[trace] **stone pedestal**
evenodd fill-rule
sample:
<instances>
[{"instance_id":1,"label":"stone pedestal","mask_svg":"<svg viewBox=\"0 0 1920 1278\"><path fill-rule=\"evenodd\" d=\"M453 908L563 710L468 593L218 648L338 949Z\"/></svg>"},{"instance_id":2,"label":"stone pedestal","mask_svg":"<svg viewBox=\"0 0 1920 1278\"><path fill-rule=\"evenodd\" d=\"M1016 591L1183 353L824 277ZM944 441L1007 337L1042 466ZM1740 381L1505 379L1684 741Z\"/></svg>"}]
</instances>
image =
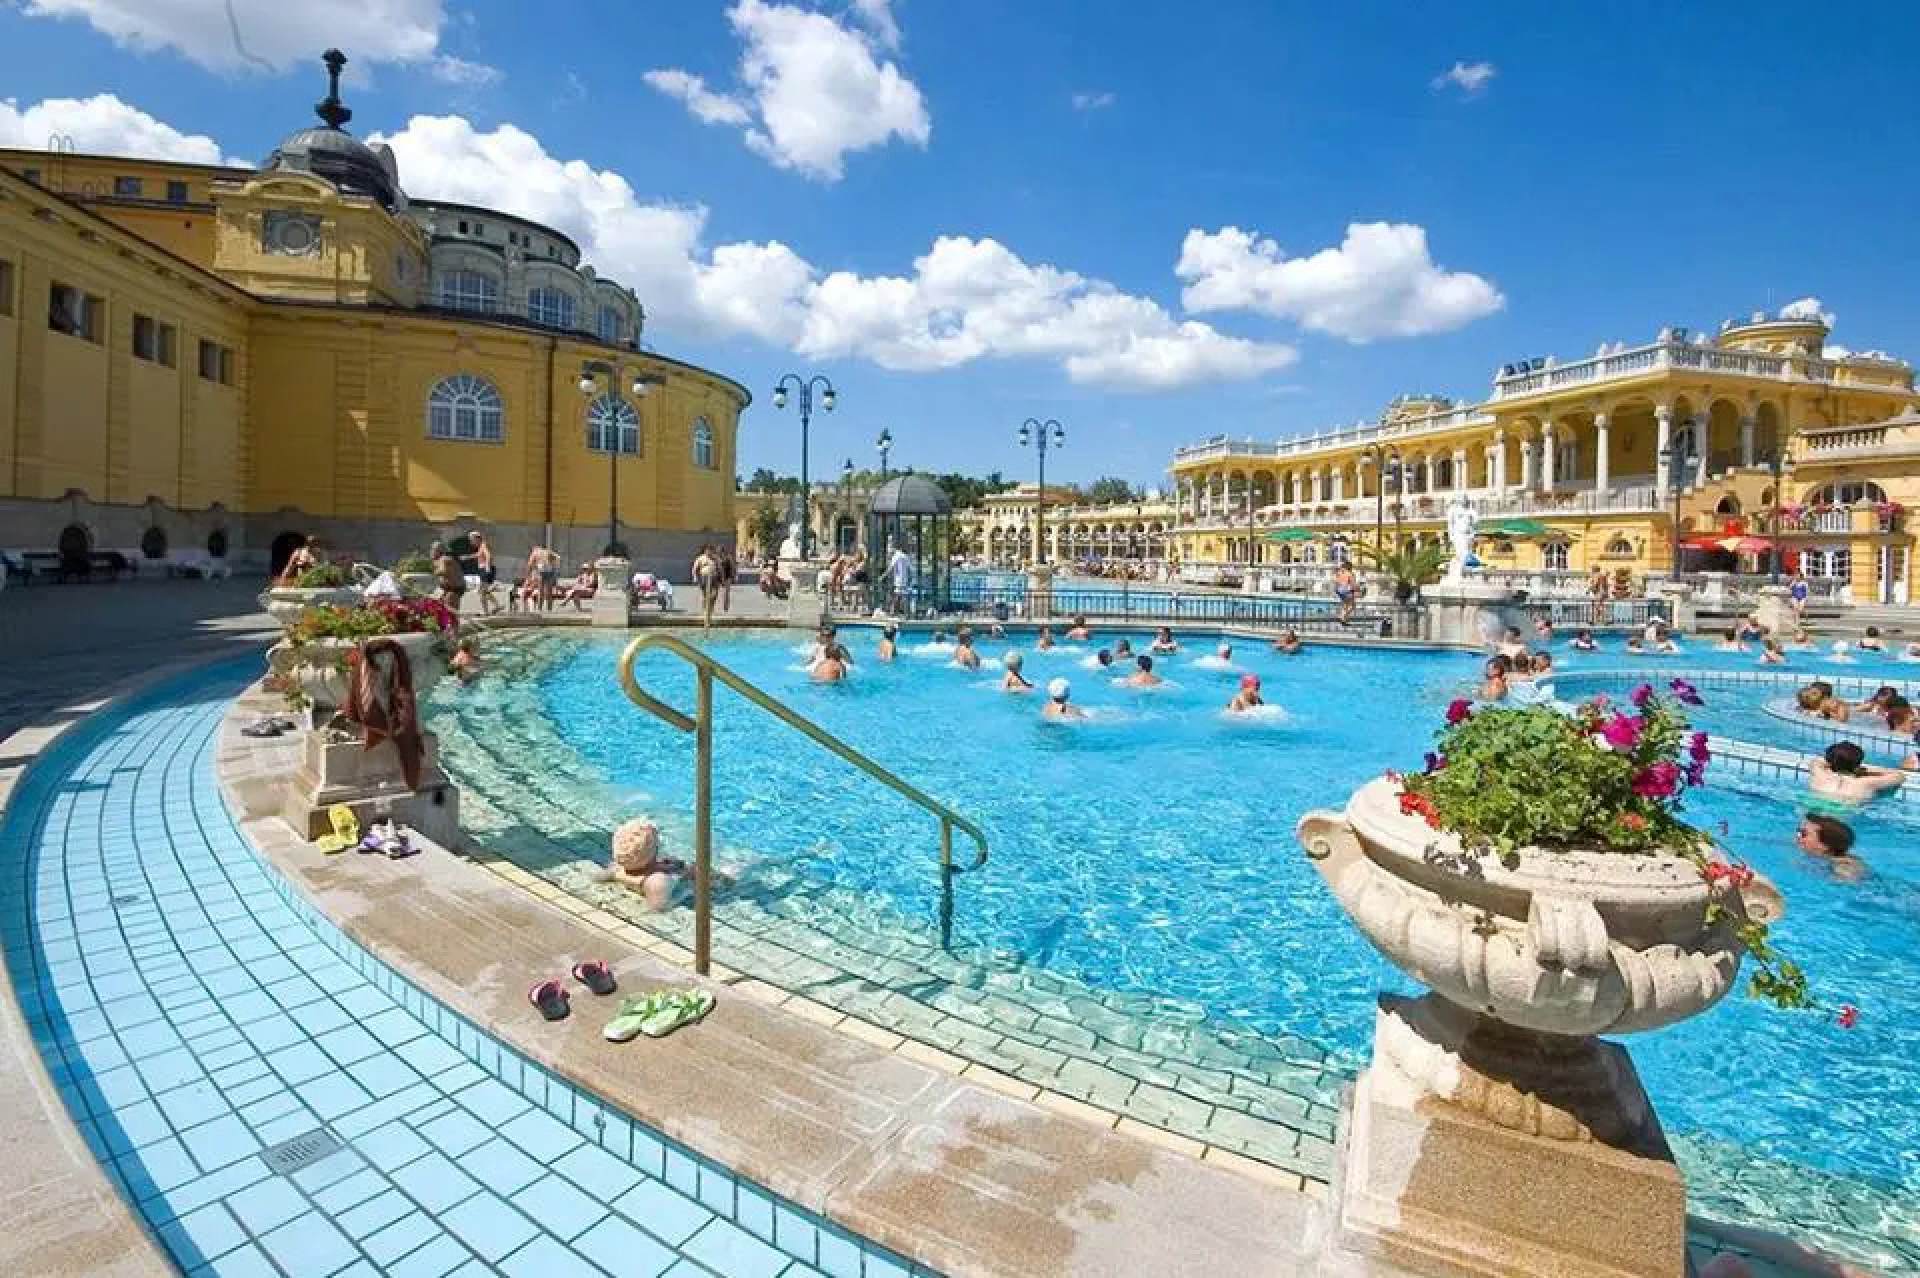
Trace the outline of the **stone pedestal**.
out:
<instances>
[{"instance_id":1,"label":"stone pedestal","mask_svg":"<svg viewBox=\"0 0 1920 1278\"><path fill-rule=\"evenodd\" d=\"M1472 578L1465 578L1455 581L1445 581L1424 588L1420 594L1424 615L1424 638L1433 642L1483 647L1508 624L1504 609L1513 602L1514 593L1508 588Z\"/></svg>"},{"instance_id":2,"label":"stone pedestal","mask_svg":"<svg viewBox=\"0 0 1920 1278\"><path fill-rule=\"evenodd\" d=\"M624 628L630 624L627 588L630 572L630 562L626 557L607 556L596 560L594 566L598 576L598 588L590 603L591 625L595 627Z\"/></svg>"},{"instance_id":3,"label":"stone pedestal","mask_svg":"<svg viewBox=\"0 0 1920 1278\"><path fill-rule=\"evenodd\" d=\"M1028 620L1045 621L1053 616L1053 570L1050 565L1036 564L1028 570L1027 614Z\"/></svg>"},{"instance_id":4,"label":"stone pedestal","mask_svg":"<svg viewBox=\"0 0 1920 1278\"><path fill-rule=\"evenodd\" d=\"M1772 584L1759 588L1759 601L1756 611L1758 621L1772 637L1779 638L1790 635L1797 624L1788 589L1785 585Z\"/></svg>"},{"instance_id":5,"label":"stone pedestal","mask_svg":"<svg viewBox=\"0 0 1920 1278\"><path fill-rule=\"evenodd\" d=\"M1656 596L1670 602L1672 628L1678 633L1683 635L1694 633L1697 619L1694 588L1687 583L1675 581L1664 581L1656 587Z\"/></svg>"},{"instance_id":6,"label":"stone pedestal","mask_svg":"<svg viewBox=\"0 0 1920 1278\"><path fill-rule=\"evenodd\" d=\"M1429 995L1416 1001L1384 995L1379 1002L1372 1062L1354 1087L1342 1125L1327 1268L1358 1253L1419 1274L1487 1276L1521 1274L1592 1278L1644 1275L1672 1278L1685 1272L1686 1190L1626 1050L1593 1038L1566 1038L1513 1029Z\"/></svg>"},{"instance_id":7,"label":"stone pedestal","mask_svg":"<svg viewBox=\"0 0 1920 1278\"><path fill-rule=\"evenodd\" d=\"M331 830L327 810L340 803L352 808L364 832L374 821L390 817L420 832L442 846L456 851L463 845L458 818L458 791L439 764L437 736L423 733L423 756L418 790L407 787L396 747L388 740L369 750L360 739L323 728L307 733L302 761L287 789L283 816L302 836L311 839Z\"/></svg>"}]
</instances>

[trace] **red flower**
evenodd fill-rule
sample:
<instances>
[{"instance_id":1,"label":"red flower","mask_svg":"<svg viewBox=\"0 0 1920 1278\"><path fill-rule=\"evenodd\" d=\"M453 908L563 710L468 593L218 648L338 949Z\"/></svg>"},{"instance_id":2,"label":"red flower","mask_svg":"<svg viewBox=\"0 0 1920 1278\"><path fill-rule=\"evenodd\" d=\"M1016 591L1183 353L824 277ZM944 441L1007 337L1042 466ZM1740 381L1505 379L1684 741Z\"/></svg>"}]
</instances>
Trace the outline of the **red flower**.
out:
<instances>
[{"instance_id":1,"label":"red flower","mask_svg":"<svg viewBox=\"0 0 1920 1278\"><path fill-rule=\"evenodd\" d=\"M1601 734L1611 748L1624 752L1630 752L1638 744L1645 725L1644 719L1617 713L1601 727Z\"/></svg>"},{"instance_id":2,"label":"red flower","mask_svg":"<svg viewBox=\"0 0 1920 1278\"><path fill-rule=\"evenodd\" d=\"M1643 683L1634 689L1631 695L1631 701L1636 707L1644 708L1654 695L1650 685Z\"/></svg>"},{"instance_id":3,"label":"red flower","mask_svg":"<svg viewBox=\"0 0 1920 1278\"><path fill-rule=\"evenodd\" d=\"M1631 781L1631 789L1636 795L1649 798L1664 798L1673 794L1678 788L1681 776L1680 767L1669 761L1662 761L1651 764L1636 774Z\"/></svg>"},{"instance_id":4,"label":"red flower","mask_svg":"<svg viewBox=\"0 0 1920 1278\"><path fill-rule=\"evenodd\" d=\"M1471 716L1472 703L1468 699L1460 698L1452 701L1449 705L1446 712L1446 720L1449 726L1460 724Z\"/></svg>"},{"instance_id":5,"label":"red flower","mask_svg":"<svg viewBox=\"0 0 1920 1278\"><path fill-rule=\"evenodd\" d=\"M1628 830L1639 831L1646 829L1649 823L1644 816L1636 812L1624 812L1618 818L1619 823Z\"/></svg>"},{"instance_id":6,"label":"red flower","mask_svg":"<svg viewBox=\"0 0 1920 1278\"><path fill-rule=\"evenodd\" d=\"M1852 1004L1843 1004L1840 1009L1836 1018L1837 1023L1841 1028L1850 1029L1855 1027L1859 1018L1859 1010Z\"/></svg>"},{"instance_id":7,"label":"red flower","mask_svg":"<svg viewBox=\"0 0 1920 1278\"><path fill-rule=\"evenodd\" d=\"M1399 798L1400 811L1404 814L1419 814L1431 828L1439 828L1440 822L1438 813L1430 798L1423 794L1412 792L1402 792Z\"/></svg>"}]
</instances>

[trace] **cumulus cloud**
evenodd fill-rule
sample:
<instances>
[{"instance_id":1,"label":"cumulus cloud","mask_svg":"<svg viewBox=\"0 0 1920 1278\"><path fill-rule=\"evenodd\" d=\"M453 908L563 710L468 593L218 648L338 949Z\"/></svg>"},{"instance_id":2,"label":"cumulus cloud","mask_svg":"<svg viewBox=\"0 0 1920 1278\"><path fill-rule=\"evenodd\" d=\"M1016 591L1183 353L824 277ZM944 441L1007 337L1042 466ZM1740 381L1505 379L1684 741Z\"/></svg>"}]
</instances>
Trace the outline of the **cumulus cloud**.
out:
<instances>
[{"instance_id":1,"label":"cumulus cloud","mask_svg":"<svg viewBox=\"0 0 1920 1278\"><path fill-rule=\"evenodd\" d=\"M1430 87L1437 92L1456 87L1466 96L1475 96L1482 92L1498 72L1496 66L1488 61L1465 62L1457 60L1451 67L1430 81Z\"/></svg>"},{"instance_id":2,"label":"cumulus cloud","mask_svg":"<svg viewBox=\"0 0 1920 1278\"><path fill-rule=\"evenodd\" d=\"M654 323L672 331L710 337L752 337L813 358L859 358L895 370L940 370L985 359L1026 358L1052 360L1075 382L1139 391L1254 377L1295 361L1291 346L1231 337L1202 322L1176 320L1161 304L1067 269L1029 262L994 239L940 236L905 274L872 276L821 269L779 241L706 244L707 209L645 202L621 174L550 155L536 137L509 124L482 132L460 117L416 116L399 132L374 138L394 147L404 187L415 196L497 206L554 226L576 238L599 269L637 289Z\"/></svg>"},{"instance_id":3,"label":"cumulus cloud","mask_svg":"<svg viewBox=\"0 0 1920 1278\"><path fill-rule=\"evenodd\" d=\"M1837 318L1834 313L1823 309L1820 299L1816 296L1807 296L1792 301L1779 309L1778 316L1782 320L1805 319L1818 319L1830 328L1834 327Z\"/></svg>"},{"instance_id":4,"label":"cumulus cloud","mask_svg":"<svg viewBox=\"0 0 1920 1278\"><path fill-rule=\"evenodd\" d=\"M435 57L428 65L429 74L438 81L461 88L475 89L490 87L503 79L503 73L495 67L449 55L442 54Z\"/></svg>"},{"instance_id":5,"label":"cumulus cloud","mask_svg":"<svg viewBox=\"0 0 1920 1278\"><path fill-rule=\"evenodd\" d=\"M25 0L21 10L30 17L82 20L118 44L142 53L170 49L203 66L219 71L261 68L277 71L311 63L322 49L338 46L364 62L417 63L429 60L437 51L445 16L442 0L303 0L294 4L279 0Z\"/></svg>"},{"instance_id":6,"label":"cumulus cloud","mask_svg":"<svg viewBox=\"0 0 1920 1278\"><path fill-rule=\"evenodd\" d=\"M134 156L201 164L243 164L247 162L223 156L216 140L206 135L186 134L105 92L85 99L51 98L21 109L13 98L0 100L0 146L36 149L47 147L51 139L71 139L75 150L87 153Z\"/></svg>"},{"instance_id":7,"label":"cumulus cloud","mask_svg":"<svg viewBox=\"0 0 1920 1278\"><path fill-rule=\"evenodd\" d=\"M851 0L851 15L866 28L880 47L890 50L897 49L901 40L901 31L891 9L891 0Z\"/></svg>"},{"instance_id":8,"label":"cumulus cloud","mask_svg":"<svg viewBox=\"0 0 1920 1278\"><path fill-rule=\"evenodd\" d=\"M1112 91L1084 91L1071 94L1071 103L1075 110L1084 112L1105 109L1115 104L1117 97Z\"/></svg>"},{"instance_id":9,"label":"cumulus cloud","mask_svg":"<svg viewBox=\"0 0 1920 1278\"><path fill-rule=\"evenodd\" d=\"M919 89L894 62L876 56L898 39L890 9L886 3L857 3L853 15L872 29L857 29L825 14L763 0L738 0L728 11L728 19L743 43L736 91L711 90L701 76L676 68L658 69L644 76L649 85L685 103L699 120L740 128L747 146L776 165L824 182L841 179L847 154L884 145L896 138L923 148L931 135L930 117Z\"/></svg>"},{"instance_id":10,"label":"cumulus cloud","mask_svg":"<svg viewBox=\"0 0 1920 1278\"><path fill-rule=\"evenodd\" d=\"M1493 283L1476 274L1444 270L1430 259L1425 228L1412 224L1350 223L1341 246L1298 257L1287 257L1274 241L1230 225L1210 234L1195 227L1186 234L1175 271L1186 284L1181 298L1187 310L1198 313L1246 309L1296 322L1304 327L1355 342L1446 332L1501 309L1506 301Z\"/></svg>"}]
</instances>

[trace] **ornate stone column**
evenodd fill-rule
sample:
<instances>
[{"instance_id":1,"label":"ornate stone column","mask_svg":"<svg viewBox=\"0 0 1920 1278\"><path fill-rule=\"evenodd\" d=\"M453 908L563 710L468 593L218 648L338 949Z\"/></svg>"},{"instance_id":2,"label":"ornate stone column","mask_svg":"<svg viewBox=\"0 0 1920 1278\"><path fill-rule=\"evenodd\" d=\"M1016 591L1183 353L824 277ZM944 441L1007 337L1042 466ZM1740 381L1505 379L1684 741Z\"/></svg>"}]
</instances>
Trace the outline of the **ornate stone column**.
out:
<instances>
[{"instance_id":1,"label":"ornate stone column","mask_svg":"<svg viewBox=\"0 0 1920 1278\"><path fill-rule=\"evenodd\" d=\"M1470 486L1467 472L1468 464L1468 451L1465 447L1455 448L1452 456L1453 466L1453 487L1456 492L1465 492Z\"/></svg>"},{"instance_id":2,"label":"ornate stone column","mask_svg":"<svg viewBox=\"0 0 1920 1278\"><path fill-rule=\"evenodd\" d=\"M1655 448L1656 458L1656 489L1664 494L1670 486L1670 451L1672 431L1672 411L1669 405L1659 405L1655 407L1656 429Z\"/></svg>"},{"instance_id":3,"label":"ornate stone column","mask_svg":"<svg viewBox=\"0 0 1920 1278\"><path fill-rule=\"evenodd\" d=\"M1694 481L1695 486L1703 486L1708 480L1711 436L1710 431L1710 415L1703 411L1696 414L1692 421L1693 437L1696 453Z\"/></svg>"},{"instance_id":4,"label":"ornate stone column","mask_svg":"<svg viewBox=\"0 0 1920 1278\"><path fill-rule=\"evenodd\" d=\"M1540 489L1543 493L1551 493L1556 484L1557 461L1556 436L1556 427L1554 421L1548 420L1542 425Z\"/></svg>"},{"instance_id":5,"label":"ornate stone column","mask_svg":"<svg viewBox=\"0 0 1920 1278\"><path fill-rule=\"evenodd\" d=\"M1740 464L1743 468L1755 465L1755 442L1756 420L1751 412L1742 414L1739 420L1740 447Z\"/></svg>"},{"instance_id":6,"label":"ornate stone column","mask_svg":"<svg viewBox=\"0 0 1920 1278\"><path fill-rule=\"evenodd\" d=\"M1594 490L1597 496L1604 497L1609 492L1610 474L1610 460L1609 415L1604 412L1597 412L1594 417L1596 457Z\"/></svg>"},{"instance_id":7,"label":"ornate stone column","mask_svg":"<svg viewBox=\"0 0 1920 1278\"><path fill-rule=\"evenodd\" d=\"M1521 466L1521 471L1519 488L1523 492L1532 492L1535 486L1534 440L1524 437L1519 442Z\"/></svg>"},{"instance_id":8,"label":"ornate stone column","mask_svg":"<svg viewBox=\"0 0 1920 1278\"><path fill-rule=\"evenodd\" d=\"M1311 498L1313 502L1318 503L1324 500L1325 468L1315 468L1311 473Z\"/></svg>"}]
</instances>

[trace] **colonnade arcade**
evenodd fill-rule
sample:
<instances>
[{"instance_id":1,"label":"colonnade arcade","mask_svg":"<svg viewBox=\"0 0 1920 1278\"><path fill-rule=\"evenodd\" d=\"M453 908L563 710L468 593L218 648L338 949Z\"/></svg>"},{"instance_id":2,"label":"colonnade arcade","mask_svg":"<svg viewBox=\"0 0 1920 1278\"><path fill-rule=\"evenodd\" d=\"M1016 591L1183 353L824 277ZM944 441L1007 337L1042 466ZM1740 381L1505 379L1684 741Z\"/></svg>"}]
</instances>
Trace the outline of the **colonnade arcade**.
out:
<instances>
[{"instance_id":1,"label":"colonnade arcade","mask_svg":"<svg viewBox=\"0 0 1920 1278\"><path fill-rule=\"evenodd\" d=\"M1163 520L1072 521L1048 518L1045 530L1047 558L1050 562L1063 563L1091 560L1145 562L1164 561L1169 554L1169 527ZM984 530L982 547L989 562L998 567L1019 567L1033 560L1036 534L1031 519L1023 518L1015 521L993 523Z\"/></svg>"}]
</instances>

